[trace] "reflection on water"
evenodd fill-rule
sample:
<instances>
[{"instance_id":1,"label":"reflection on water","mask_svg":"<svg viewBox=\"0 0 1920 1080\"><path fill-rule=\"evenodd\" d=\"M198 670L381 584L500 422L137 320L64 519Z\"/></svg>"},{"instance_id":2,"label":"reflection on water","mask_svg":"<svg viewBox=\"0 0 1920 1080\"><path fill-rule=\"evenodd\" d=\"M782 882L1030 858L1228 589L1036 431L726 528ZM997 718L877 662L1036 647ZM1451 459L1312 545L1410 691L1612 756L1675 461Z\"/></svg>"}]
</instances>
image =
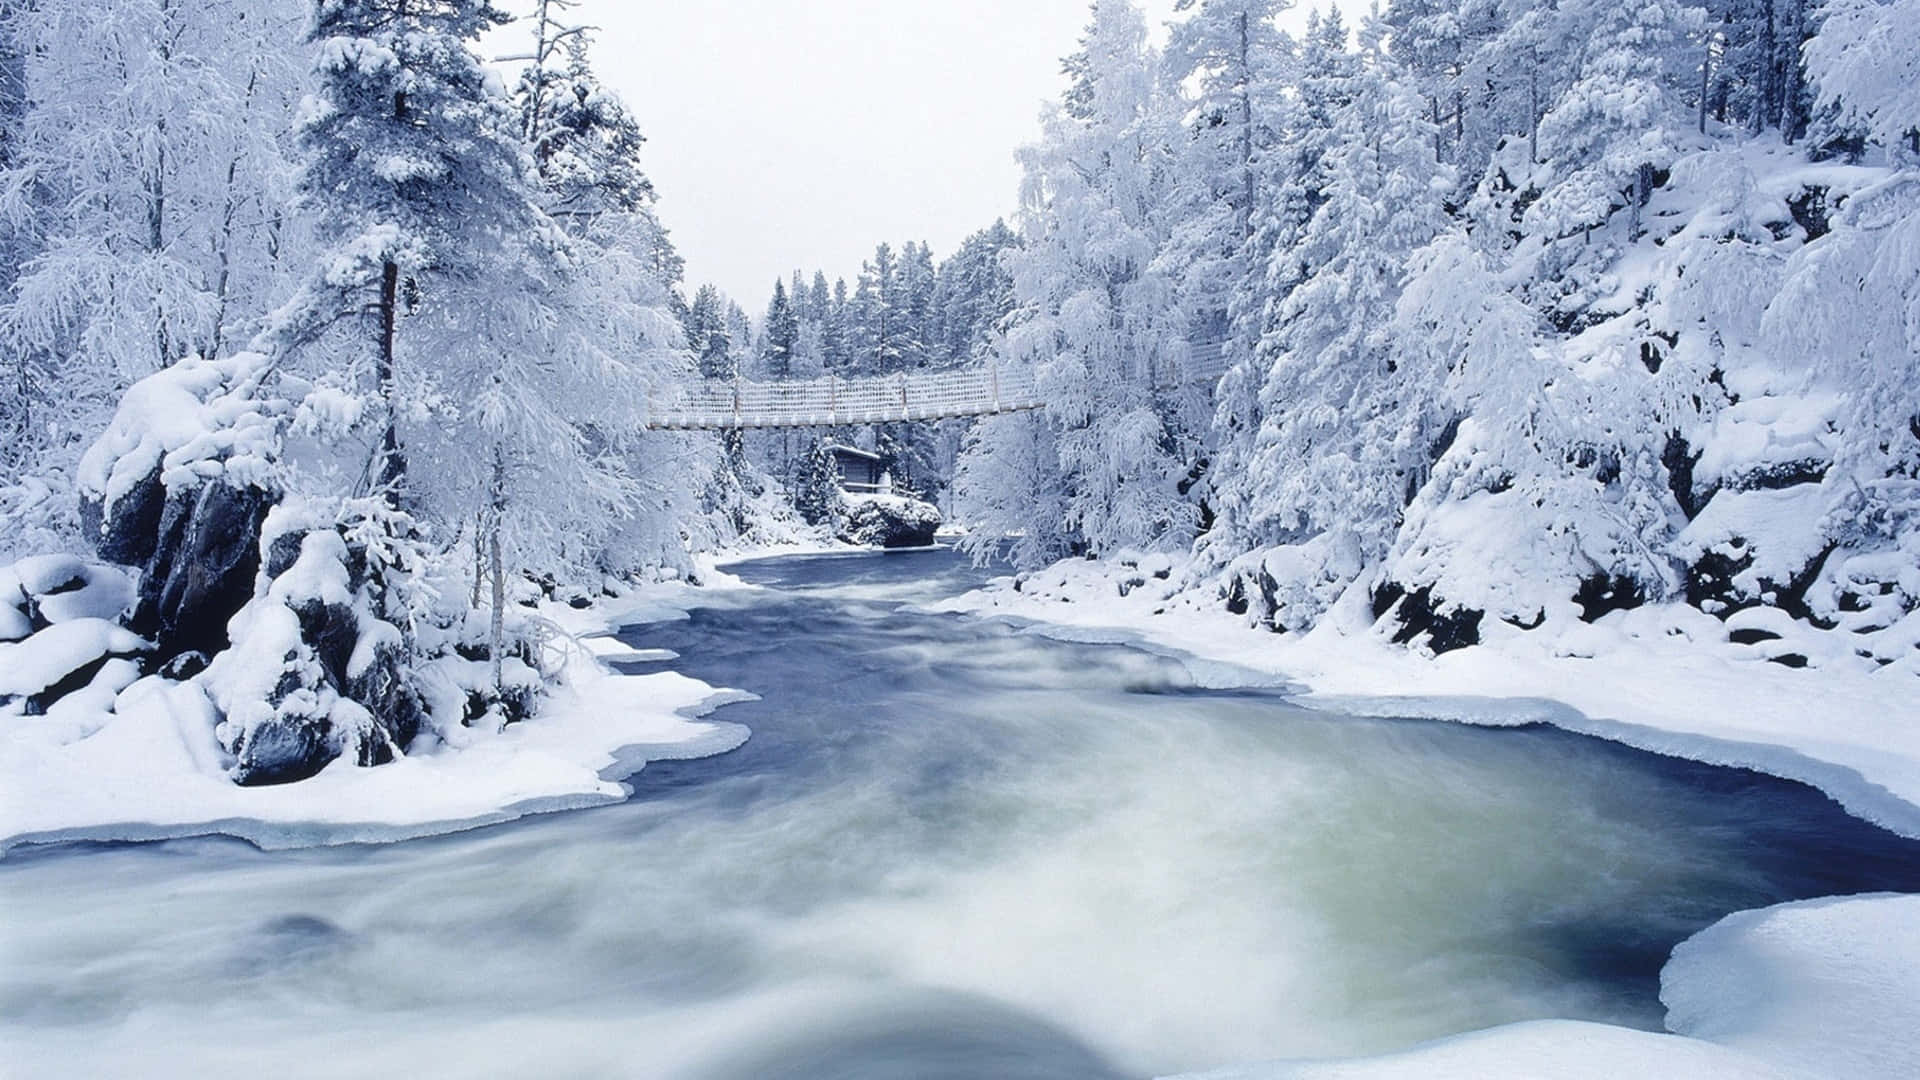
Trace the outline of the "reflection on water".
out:
<instances>
[{"instance_id":1,"label":"reflection on water","mask_svg":"<svg viewBox=\"0 0 1920 1080\"><path fill-rule=\"evenodd\" d=\"M898 611L978 579L950 553L772 560L735 569L774 592L718 595L688 621L633 629L629 641L680 652L679 670L765 695L724 711L755 734L723 758L648 766L628 804L403 845L264 854L231 840L72 847L14 855L0 865L0 1038L26 1075L500 1075L744 1078L1136 1076L1258 1058L1369 1052L1494 1023L1552 1014L1658 1027L1657 971L1674 942L1726 912L1796 897L1873 889L1920 890L1920 848L1847 818L1815 791L1752 773L1691 765L1544 728L1487 730L1416 721L1340 719L1300 709L1269 692L1197 690L1178 661L1120 647L1059 644L1006 626Z\"/></svg>"}]
</instances>

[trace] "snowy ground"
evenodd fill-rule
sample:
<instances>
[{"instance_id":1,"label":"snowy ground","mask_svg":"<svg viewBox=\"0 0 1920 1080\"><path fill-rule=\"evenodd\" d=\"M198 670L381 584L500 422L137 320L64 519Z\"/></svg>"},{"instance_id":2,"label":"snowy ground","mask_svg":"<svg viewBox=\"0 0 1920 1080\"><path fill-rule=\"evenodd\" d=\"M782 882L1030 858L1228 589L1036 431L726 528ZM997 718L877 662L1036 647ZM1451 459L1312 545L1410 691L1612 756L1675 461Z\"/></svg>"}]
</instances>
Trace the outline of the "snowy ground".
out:
<instances>
[{"instance_id":1,"label":"snowy ground","mask_svg":"<svg viewBox=\"0 0 1920 1080\"><path fill-rule=\"evenodd\" d=\"M1374 631L1361 589L1349 594L1313 634L1281 636L1249 627L1210 598L1176 589L1182 568L1161 556L1120 562L1068 562L940 604L941 610L1033 621L1047 634L1138 642L1277 677L1302 687L1304 701L1317 707L1389 715L1431 716L1492 726L1542 721L1672 755L1752 768L1815 785L1861 817L1908 836L1920 836L1920 684L1901 671L1790 669L1764 659L1774 653L1727 641L1727 625L1684 606L1660 606L1615 613L1598 621L1524 631L1497 623L1482 646L1435 656L1391 643ZM1206 1074L1208 1080L1527 1076L1532 1077L1909 1077L1920 1074L1920 896L1817 901L1732 915L1680 946L1662 975L1671 1036L1568 1021L1537 1022L1470 1033L1383 1057L1352 1061L1271 1063ZM1836 646L1814 631L1783 626L1792 644L1813 656Z\"/></svg>"},{"instance_id":2,"label":"snowy ground","mask_svg":"<svg viewBox=\"0 0 1920 1080\"><path fill-rule=\"evenodd\" d=\"M609 660L644 659L602 634L619 625L686 617L680 602L690 586L666 582L580 612L557 604L543 613L579 639L568 645L563 680L536 718L499 731L462 731L462 746L421 744L398 762L361 769L343 759L300 784L239 788L228 779L213 733L215 718L203 693L193 686L146 678L120 693L115 708L80 717L62 709L47 717L13 717L0 729L0 852L21 843L74 839L144 839L216 833L239 836L266 848L397 840L501 822L532 813L618 802L628 794L620 779L639 770L646 761L706 756L735 748L747 737L746 728L698 717L739 695L672 672L622 676L606 665Z\"/></svg>"}]
</instances>

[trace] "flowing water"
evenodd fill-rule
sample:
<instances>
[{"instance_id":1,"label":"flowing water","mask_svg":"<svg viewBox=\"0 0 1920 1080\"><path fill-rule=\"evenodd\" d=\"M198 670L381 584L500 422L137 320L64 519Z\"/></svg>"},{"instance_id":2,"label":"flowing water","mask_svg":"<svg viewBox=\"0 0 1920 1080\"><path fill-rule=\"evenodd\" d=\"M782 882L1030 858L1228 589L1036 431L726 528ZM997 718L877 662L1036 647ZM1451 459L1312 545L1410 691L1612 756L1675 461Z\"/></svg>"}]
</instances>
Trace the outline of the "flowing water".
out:
<instances>
[{"instance_id":1,"label":"flowing water","mask_svg":"<svg viewBox=\"0 0 1920 1080\"><path fill-rule=\"evenodd\" d=\"M1492 730L1416 720L1343 718L1298 708L1272 690L1204 691L1179 661L1127 647L1060 643L1005 625L902 610L978 580L950 553L767 560L737 571L769 591L718 595L688 621L630 629L630 642L680 651L678 670L765 696L722 712L755 732L738 752L646 768L629 803L406 844L267 853L219 839L20 850L0 863L0 1071L32 1076L568 1076L734 1078L1134 1077L1261 1058L1366 1053L1502 1022L1553 1015L1659 1028L1658 970L1674 943L1727 912L1806 896L1885 889L1920 891L1920 846L1853 820L1815 790L1744 771L1693 765L1542 727Z\"/></svg>"}]
</instances>

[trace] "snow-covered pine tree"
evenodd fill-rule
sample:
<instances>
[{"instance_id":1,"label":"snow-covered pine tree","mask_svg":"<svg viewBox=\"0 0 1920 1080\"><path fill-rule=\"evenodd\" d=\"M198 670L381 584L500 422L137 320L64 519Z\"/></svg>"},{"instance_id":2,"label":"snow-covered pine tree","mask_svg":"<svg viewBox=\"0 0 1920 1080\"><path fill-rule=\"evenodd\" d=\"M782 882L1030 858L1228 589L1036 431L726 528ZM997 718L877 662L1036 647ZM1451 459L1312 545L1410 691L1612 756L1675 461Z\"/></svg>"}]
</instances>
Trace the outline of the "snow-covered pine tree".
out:
<instances>
[{"instance_id":1,"label":"snow-covered pine tree","mask_svg":"<svg viewBox=\"0 0 1920 1080\"><path fill-rule=\"evenodd\" d=\"M985 347L994 331L1014 307L1011 278L1003 265L1002 253L1018 245L1018 235L1002 220L997 220L993 226L970 235L953 255L941 263L938 274L936 309L940 332L939 351L953 361L975 358Z\"/></svg>"},{"instance_id":2,"label":"snow-covered pine tree","mask_svg":"<svg viewBox=\"0 0 1920 1080\"><path fill-rule=\"evenodd\" d=\"M1641 235L1640 211L1650 196L1657 176L1677 158L1687 118L1675 85L1688 82L1699 56L1688 44L1702 22L1701 11L1673 0L1623 4L1608 0L1571 0L1559 8L1574 79L1540 120L1541 196L1524 212L1524 227L1552 244L1569 238L1581 245L1618 210L1625 210L1624 240L1633 241Z\"/></svg>"},{"instance_id":3,"label":"snow-covered pine tree","mask_svg":"<svg viewBox=\"0 0 1920 1080\"><path fill-rule=\"evenodd\" d=\"M696 291L685 320L684 334L695 357L701 377L711 379L730 379L736 371L726 313L727 300L713 284L703 284Z\"/></svg>"},{"instance_id":4,"label":"snow-covered pine tree","mask_svg":"<svg viewBox=\"0 0 1920 1080\"><path fill-rule=\"evenodd\" d=\"M499 254L510 237L524 236L539 219L512 117L469 44L508 18L487 0L319 0L306 38L316 50L316 92L303 108L297 135L303 159L299 183L300 209L315 221L323 256L302 293L281 314L278 329L284 348L315 373L343 371L374 406L367 411L378 433L367 471L371 487L398 492L407 479L400 427L419 412L418 390L428 372L401 370L402 320L428 303L449 307L452 288L493 282ZM440 358L425 354L421 369Z\"/></svg>"},{"instance_id":5,"label":"snow-covered pine tree","mask_svg":"<svg viewBox=\"0 0 1920 1080\"><path fill-rule=\"evenodd\" d=\"M762 355L763 369L770 378L783 379L792 375L792 364L798 336L798 321L783 281L776 279L763 326L765 340Z\"/></svg>"},{"instance_id":6,"label":"snow-covered pine tree","mask_svg":"<svg viewBox=\"0 0 1920 1080\"><path fill-rule=\"evenodd\" d=\"M827 440L819 440L809 451L801 468L794 496L794 508L809 525L831 525L846 514L846 501L839 484L840 476L835 456Z\"/></svg>"},{"instance_id":7,"label":"snow-covered pine tree","mask_svg":"<svg viewBox=\"0 0 1920 1080\"><path fill-rule=\"evenodd\" d=\"M1277 306L1260 350L1271 366L1258 398L1262 421L1247 472L1230 479L1247 487L1229 502L1247 516L1237 526L1256 546L1303 544L1325 535L1353 573L1360 569L1344 553L1357 551L1363 564L1384 556L1398 530L1404 508L1422 481L1452 416L1429 367L1403 364L1397 343L1388 332L1406 258L1446 228L1442 196L1452 185L1451 171L1435 162L1426 104L1407 87L1369 32L1361 62L1337 96L1344 99L1334 115L1335 142L1324 159L1324 201L1314 213L1296 249L1276 250L1276 277L1304 266L1305 277ZM1295 614L1295 626L1320 614L1309 610Z\"/></svg>"},{"instance_id":8,"label":"snow-covered pine tree","mask_svg":"<svg viewBox=\"0 0 1920 1080\"><path fill-rule=\"evenodd\" d=\"M1199 545L1206 562L1217 565L1273 541L1254 527L1256 485L1247 481L1256 459L1264 416L1262 394L1274 357L1259 346L1280 305L1312 270L1300 245L1308 224L1327 199L1329 159L1337 145L1336 119L1351 99L1360 59L1350 51L1349 34L1337 7L1324 13L1311 10L1288 84L1280 91L1285 107L1274 150L1259 162L1266 182L1256 187L1253 241L1248 246L1244 283L1232 298L1229 364L1217 387L1210 442L1211 458L1206 498L1217 519Z\"/></svg>"},{"instance_id":9,"label":"snow-covered pine tree","mask_svg":"<svg viewBox=\"0 0 1920 1080\"><path fill-rule=\"evenodd\" d=\"M1052 477L1034 477L1021 488L1066 491L1063 516L1053 521L1054 501L1039 496L1023 507L977 491L967 501L988 516L975 523L993 533L1031 529L1098 551L1181 548L1191 542L1198 516L1180 489L1199 452L1193 430L1200 414L1180 377L1186 330L1170 282L1152 267L1164 238L1157 212L1163 199L1169 152L1156 90L1159 59L1148 46L1143 17L1128 0L1095 0L1081 50L1065 66L1075 75L1062 104L1044 117L1042 141L1023 150L1023 247L1007 256L1019 305L999 362L1036 364L1054 433L1045 439L996 421L989 430L1014 437L974 439L966 454L1013 453L1024 473L1038 448L1053 449ZM1008 472L979 463L961 468L969 482L986 482ZM1022 554L1058 548L1057 542L1023 546Z\"/></svg>"},{"instance_id":10,"label":"snow-covered pine tree","mask_svg":"<svg viewBox=\"0 0 1920 1080\"><path fill-rule=\"evenodd\" d=\"M688 458L718 456L710 441L684 435L642 435L643 405L655 388L688 373L681 312L675 296L683 265L655 212L656 192L638 163L644 137L621 99L599 81L588 56L589 36L583 27L562 25L558 6L549 6L536 24L536 55L555 70L523 73L516 99L539 180L540 205L567 233L544 303L550 311L530 310L534 323L554 322L545 345L550 358L524 372L513 407L527 410L528 452L544 459L523 463L523 514L512 524L520 564L555 574L585 570L622 573L641 565L681 560L680 521L692 511L691 494L682 480ZM527 254L539 260L551 253L531 246Z\"/></svg>"},{"instance_id":11,"label":"snow-covered pine tree","mask_svg":"<svg viewBox=\"0 0 1920 1080\"><path fill-rule=\"evenodd\" d=\"M1296 108L1289 92L1295 60L1293 42L1276 27L1275 20L1289 5L1281 0L1184 0L1175 7L1187 17L1172 27L1166 58L1169 93L1178 94L1182 132L1176 143L1172 185L1166 199L1168 240L1155 265L1175 284L1191 340L1206 349L1219 348L1223 370L1237 370L1234 389L1244 389L1270 295L1265 278L1271 245L1285 233L1273 221L1276 191L1290 178L1283 139ZM1228 415L1240 415L1245 405L1228 405ZM1208 465L1233 467L1233 461L1212 460Z\"/></svg>"}]
</instances>

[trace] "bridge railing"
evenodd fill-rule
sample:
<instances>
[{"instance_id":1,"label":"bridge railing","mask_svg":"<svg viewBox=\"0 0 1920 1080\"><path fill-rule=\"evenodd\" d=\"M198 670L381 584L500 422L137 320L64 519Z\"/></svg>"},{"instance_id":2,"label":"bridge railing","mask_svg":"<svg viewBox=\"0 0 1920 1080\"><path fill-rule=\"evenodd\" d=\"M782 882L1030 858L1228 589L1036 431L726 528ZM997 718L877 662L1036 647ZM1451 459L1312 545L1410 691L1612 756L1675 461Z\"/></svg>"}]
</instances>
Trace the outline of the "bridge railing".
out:
<instances>
[{"instance_id":1,"label":"bridge railing","mask_svg":"<svg viewBox=\"0 0 1920 1080\"><path fill-rule=\"evenodd\" d=\"M846 378L837 376L767 383L738 379L727 382L707 382L682 388L649 405L650 427L669 429L823 426L943 419L1039 408L1042 404L1029 369L1003 370L992 364L988 367Z\"/></svg>"},{"instance_id":2,"label":"bridge railing","mask_svg":"<svg viewBox=\"0 0 1920 1080\"><path fill-rule=\"evenodd\" d=\"M775 382L709 380L668 390L649 402L649 428L670 430L811 427L946 419L1036 409L1044 405L1031 365L1004 367L990 362L980 367L849 377L834 376ZM1213 383L1224 373L1227 357L1224 343L1195 343L1178 369L1176 383Z\"/></svg>"}]
</instances>

